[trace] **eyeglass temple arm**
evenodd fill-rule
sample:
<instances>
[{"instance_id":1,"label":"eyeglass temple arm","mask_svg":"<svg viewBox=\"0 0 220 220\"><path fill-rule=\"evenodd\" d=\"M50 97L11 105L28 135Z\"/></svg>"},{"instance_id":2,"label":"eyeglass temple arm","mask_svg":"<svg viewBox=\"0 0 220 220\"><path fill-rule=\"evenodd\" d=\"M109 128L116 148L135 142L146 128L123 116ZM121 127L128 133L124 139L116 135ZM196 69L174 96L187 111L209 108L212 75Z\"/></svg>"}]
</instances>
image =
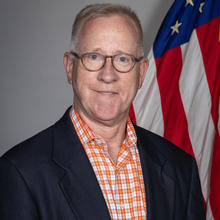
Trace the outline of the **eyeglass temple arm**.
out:
<instances>
[{"instance_id":1,"label":"eyeglass temple arm","mask_svg":"<svg viewBox=\"0 0 220 220\"><path fill-rule=\"evenodd\" d=\"M80 58L80 56L76 53L72 51L69 52L74 56L78 58Z\"/></svg>"},{"instance_id":2,"label":"eyeglass temple arm","mask_svg":"<svg viewBox=\"0 0 220 220\"><path fill-rule=\"evenodd\" d=\"M135 57L135 61L138 62L140 62L143 58L143 56L138 58Z\"/></svg>"}]
</instances>

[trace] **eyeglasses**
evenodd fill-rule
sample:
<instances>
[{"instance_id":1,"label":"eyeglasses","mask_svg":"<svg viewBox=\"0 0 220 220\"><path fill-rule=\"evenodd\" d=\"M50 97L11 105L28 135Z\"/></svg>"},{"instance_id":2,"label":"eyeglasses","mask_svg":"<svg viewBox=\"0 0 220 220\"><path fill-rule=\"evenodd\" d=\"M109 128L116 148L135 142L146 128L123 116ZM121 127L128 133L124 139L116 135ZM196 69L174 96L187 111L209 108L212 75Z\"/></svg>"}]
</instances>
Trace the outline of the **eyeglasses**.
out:
<instances>
[{"instance_id":1,"label":"eyeglasses","mask_svg":"<svg viewBox=\"0 0 220 220\"><path fill-rule=\"evenodd\" d=\"M81 60L82 63L86 70L91 71L97 71L103 68L106 62L107 57L108 58L111 58L111 62L113 67L119 72L124 73L131 71L134 67L136 63L136 62L140 62L143 58L144 57L136 58L135 56L128 54L118 54L111 56L105 56L101 54L95 52L87 53L80 55L72 51L71 50L71 54L77 58Z\"/></svg>"}]
</instances>

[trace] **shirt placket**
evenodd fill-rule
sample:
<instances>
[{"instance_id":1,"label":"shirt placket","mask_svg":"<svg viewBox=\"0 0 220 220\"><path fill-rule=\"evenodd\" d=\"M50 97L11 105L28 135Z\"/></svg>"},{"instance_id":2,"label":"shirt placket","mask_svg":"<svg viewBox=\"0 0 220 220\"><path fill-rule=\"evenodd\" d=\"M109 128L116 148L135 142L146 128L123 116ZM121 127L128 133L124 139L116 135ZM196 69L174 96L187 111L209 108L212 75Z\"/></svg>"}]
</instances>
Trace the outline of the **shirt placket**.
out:
<instances>
[{"instance_id":1,"label":"shirt placket","mask_svg":"<svg viewBox=\"0 0 220 220\"><path fill-rule=\"evenodd\" d=\"M94 140L96 141L96 142L99 146L104 156L100 158L103 162L103 165L105 162L105 166L108 171L105 175L106 175L105 180L103 180L102 188L106 191L106 192L110 190L112 192L110 193L105 193L105 195L104 196L106 201L109 208L110 214L111 212L112 219L119 219L116 205L115 200L116 181L115 169L115 165L113 161L111 159L108 152L108 147L105 141L101 139L98 138Z\"/></svg>"}]
</instances>

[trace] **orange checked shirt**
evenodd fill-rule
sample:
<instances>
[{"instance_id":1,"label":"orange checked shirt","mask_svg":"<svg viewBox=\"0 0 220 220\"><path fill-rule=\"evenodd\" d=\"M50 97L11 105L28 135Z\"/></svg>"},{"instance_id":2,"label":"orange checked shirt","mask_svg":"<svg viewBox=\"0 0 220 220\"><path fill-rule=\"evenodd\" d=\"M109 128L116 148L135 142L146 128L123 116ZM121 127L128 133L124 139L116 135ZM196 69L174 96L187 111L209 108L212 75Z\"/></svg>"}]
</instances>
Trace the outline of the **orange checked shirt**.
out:
<instances>
[{"instance_id":1,"label":"orange checked shirt","mask_svg":"<svg viewBox=\"0 0 220 220\"><path fill-rule=\"evenodd\" d=\"M77 133L95 173L106 202L112 219L118 220L121 219L147 219L146 214L146 203L144 183L138 150L136 145L137 139L134 128L130 120L127 123L127 128L126 137L121 147L116 164L112 161L108 153L108 148L104 140L96 136L95 134L81 118L74 108L70 112L70 116Z\"/></svg>"}]
</instances>

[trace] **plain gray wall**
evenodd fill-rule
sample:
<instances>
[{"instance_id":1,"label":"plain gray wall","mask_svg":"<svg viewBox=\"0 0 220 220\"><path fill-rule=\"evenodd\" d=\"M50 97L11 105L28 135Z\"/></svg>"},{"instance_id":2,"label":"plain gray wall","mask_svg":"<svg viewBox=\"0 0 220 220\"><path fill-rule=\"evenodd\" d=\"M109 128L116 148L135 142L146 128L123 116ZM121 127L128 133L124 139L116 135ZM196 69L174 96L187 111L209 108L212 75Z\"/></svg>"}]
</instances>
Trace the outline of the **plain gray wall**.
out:
<instances>
[{"instance_id":1,"label":"plain gray wall","mask_svg":"<svg viewBox=\"0 0 220 220\"><path fill-rule=\"evenodd\" d=\"M72 88L67 82L63 65L63 53L69 49L72 24L76 14L81 8L88 4L108 2L128 5L135 10L141 20L144 32L145 46L145 54L150 49L158 29L173 0L113 0L109 1L83 0L79 1L73 0L11 0L1 1L0 12L0 106L0 155L10 148L14 145L32 136L43 129L53 124L56 120L60 118L68 106L72 105L73 95Z\"/></svg>"}]
</instances>

